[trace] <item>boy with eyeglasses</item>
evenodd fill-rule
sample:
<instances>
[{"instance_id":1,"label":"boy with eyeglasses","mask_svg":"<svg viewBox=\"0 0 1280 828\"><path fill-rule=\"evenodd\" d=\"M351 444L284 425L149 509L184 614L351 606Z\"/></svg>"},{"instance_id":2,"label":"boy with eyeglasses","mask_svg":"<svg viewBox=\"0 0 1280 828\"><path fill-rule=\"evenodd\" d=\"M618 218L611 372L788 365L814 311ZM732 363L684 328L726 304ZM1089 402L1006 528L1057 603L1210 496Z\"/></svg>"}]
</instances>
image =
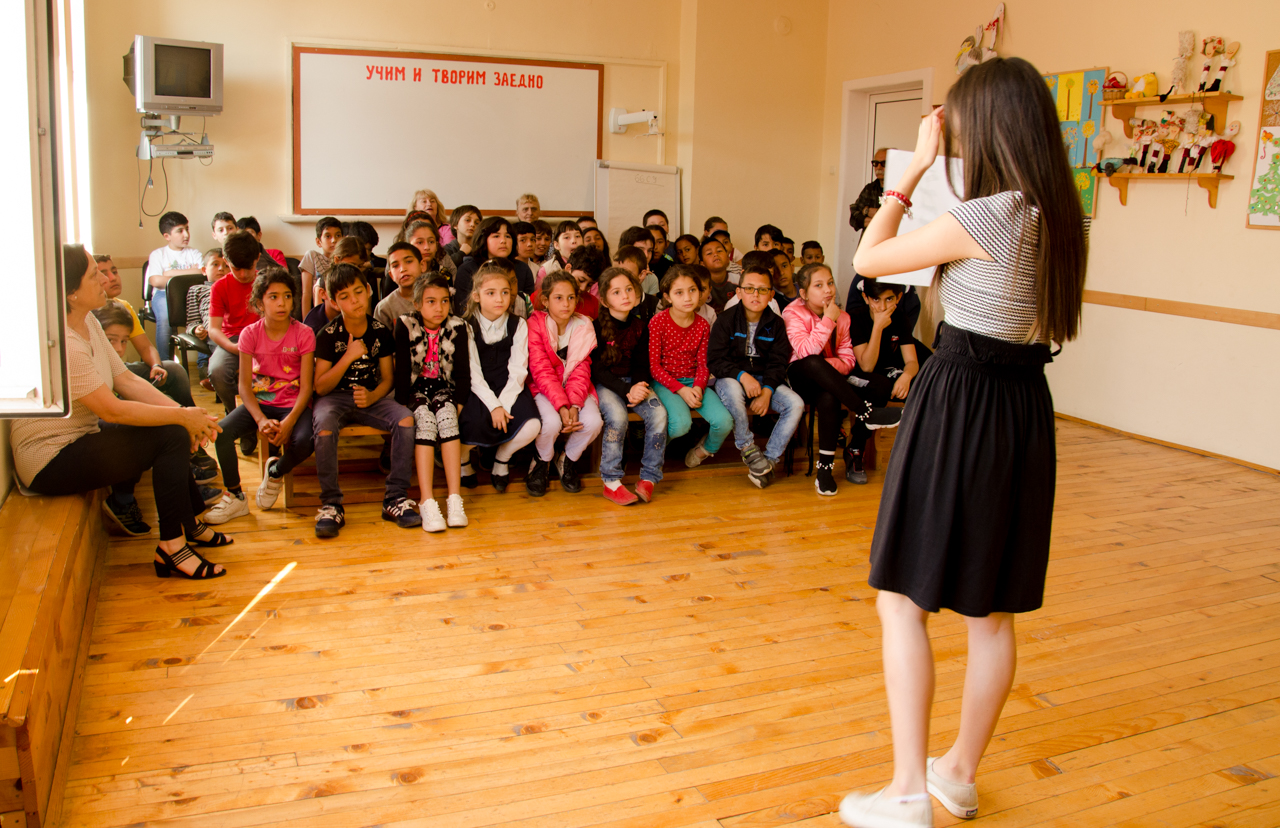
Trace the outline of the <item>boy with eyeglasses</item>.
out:
<instances>
[{"instance_id":1,"label":"boy with eyeglasses","mask_svg":"<svg viewBox=\"0 0 1280 828\"><path fill-rule=\"evenodd\" d=\"M797 428L804 409L803 399L786 384L786 373L792 350L783 319L768 306L773 294L772 273L765 265L749 264L736 290L739 301L728 307L718 316L710 334L707 353L709 373L716 377L715 391L734 420L734 440L748 469L749 481L760 489L773 482L773 472ZM762 416L773 410L778 416L763 453L756 445L750 422L751 414Z\"/></svg>"}]
</instances>

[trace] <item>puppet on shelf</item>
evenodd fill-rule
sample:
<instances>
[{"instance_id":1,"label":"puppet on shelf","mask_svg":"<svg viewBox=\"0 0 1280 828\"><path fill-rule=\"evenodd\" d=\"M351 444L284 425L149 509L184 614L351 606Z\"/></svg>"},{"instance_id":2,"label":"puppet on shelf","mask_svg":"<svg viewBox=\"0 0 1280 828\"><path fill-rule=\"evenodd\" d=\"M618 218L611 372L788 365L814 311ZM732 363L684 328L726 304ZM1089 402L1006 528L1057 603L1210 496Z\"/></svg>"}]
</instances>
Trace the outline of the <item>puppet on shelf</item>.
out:
<instances>
[{"instance_id":1,"label":"puppet on shelf","mask_svg":"<svg viewBox=\"0 0 1280 828\"><path fill-rule=\"evenodd\" d=\"M1194 53L1194 32L1187 30L1179 32L1179 48L1172 67L1171 78L1171 86L1168 92L1161 96L1162 100L1177 91L1181 95L1189 91L1188 83L1189 61Z\"/></svg>"},{"instance_id":2,"label":"puppet on shelf","mask_svg":"<svg viewBox=\"0 0 1280 828\"><path fill-rule=\"evenodd\" d=\"M1196 134L1196 139L1191 148L1191 155L1192 159L1189 171L1194 173L1199 171L1213 144L1218 140L1214 134L1212 116L1205 116L1201 121Z\"/></svg>"},{"instance_id":3,"label":"puppet on shelf","mask_svg":"<svg viewBox=\"0 0 1280 828\"><path fill-rule=\"evenodd\" d=\"M1231 42L1225 48L1224 53L1219 65L1216 76L1212 84L1206 91L1209 92L1220 92L1222 88L1228 68L1235 65L1235 58L1240 48L1240 42Z\"/></svg>"},{"instance_id":4,"label":"puppet on shelf","mask_svg":"<svg viewBox=\"0 0 1280 828\"><path fill-rule=\"evenodd\" d=\"M1124 96L1125 99L1138 99L1146 97L1155 97L1159 95L1158 84L1158 80L1155 73L1148 73L1138 77L1134 82L1133 86Z\"/></svg>"},{"instance_id":5,"label":"puppet on shelf","mask_svg":"<svg viewBox=\"0 0 1280 828\"><path fill-rule=\"evenodd\" d=\"M1212 172L1221 173L1223 166L1234 152L1235 148L1234 138L1238 136L1241 126L1240 121L1233 121L1228 124L1222 138L1215 140L1210 147L1210 156L1212 164Z\"/></svg>"},{"instance_id":6,"label":"puppet on shelf","mask_svg":"<svg viewBox=\"0 0 1280 828\"><path fill-rule=\"evenodd\" d=\"M1136 167L1135 172L1145 172L1147 156L1152 144L1156 126L1155 122L1147 119L1131 118L1129 122L1132 128L1133 143L1130 149L1129 155Z\"/></svg>"},{"instance_id":7,"label":"puppet on shelf","mask_svg":"<svg viewBox=\"0 0 1280 828\"><path fill-rule=\"evenodd\" d=\"M1198 88L1199 93L1207 90L1215 56L1223 54L1224 50L1224 40L1219 36L1210 36L1203 39L1201 52L1205 58L1202 65L1202 70Z\"/></svg>"}]
</instances>

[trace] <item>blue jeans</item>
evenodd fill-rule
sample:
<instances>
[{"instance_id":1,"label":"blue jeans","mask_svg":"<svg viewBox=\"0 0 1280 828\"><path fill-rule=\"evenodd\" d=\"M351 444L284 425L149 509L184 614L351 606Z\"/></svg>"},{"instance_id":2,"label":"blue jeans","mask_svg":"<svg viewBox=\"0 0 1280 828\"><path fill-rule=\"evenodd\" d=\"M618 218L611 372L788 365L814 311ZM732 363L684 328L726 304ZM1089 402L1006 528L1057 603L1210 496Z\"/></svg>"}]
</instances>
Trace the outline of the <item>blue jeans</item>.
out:
<instances>
[{"instance_id":1,"label":"blue jeans","mask_svg":"<svg viewBox=\"0 0 1280 828\"><path fill-rule=\"evenodd\" d=\"M238 491L240 487L239 465L235 450L235 444L238 439L251 434L257 434L257 425L247 408L242 405L218 423L222 430L216 438L215 446L224 486L231 491ZM290 434L289 442L284 448L277 466L278 476L283 476L309 457L314 451L312 412L308 407L299 418ZM283 420L291 413L292 408L278 407L259 403L259 409L270 419ZM267 441L263 439L259 441L259 451L270 451Z\"/></svg>"},{"instance_id":2,"label":"blue jeans","mask_svg":"<svg viewBox=\"0 0 1280 828\"><path fill-rule=\"evenodd\" d=\"M328 394L316 397L312 409L313 427L317 473L321 488L321 503L325 505L342 505L342 493L339 483L337 443L338 433L343 426L353 423L391 432L390 473L387 478L384 502L406 497L414 462L414 439L415 429L413 425L398 425L406 417L412 424L413 414L388 395L365 409L357 407L351 390L336 390Z\"/></svg>"},{"instance_id":3,"label":"blue jeans","mask_svg":"<svg viewBox=\"0 0 1280 828\"><path fill-rule=\"evenodd\" d=\"M804 412L804 402L794 390L784 384L773 388L769 409L779 415L767 443L765 451L766 457L772 461L780 460L797 428ZM754 435L751 429L750 416L746 394L740 382L731 378L718 378L715 387L716 394L733 417L735 444L740 451L754 444Z\"/></svg>"},{"instance_id":4,"label":"blue jeans","mask_svg":"<svg viewBox=\"0 0 1280 828\"><path fill-rule=\"evenodd\" d=\"M606 482L620 481L623 477L623 448L628 426L628 409L634 410L641 418L644 424L644 447L641 463L640 479L656 483L661 481L667 435L667 411L656 397L650 396L635 406L629 406L626 400L615 392L601 385L596 385L600 412L604 423L600 471L602 479Z\"/></svg>"},{"instance_id":5,"label":"blue jeans","mask_svg":"<svg viewBox=\"0 0 1280 828\"><path fill-rule=\"evenodd\" d=\"M710 432L706 438L703 447L706 452L713 454L721 447L724 441L733 429L733 417L726 409L713 389L707 387L703 393L701 406L697 410L710 427ZM655 382L653 387L667 412L669 438L674 439L688 433L692 424L691 410L682 397L670 391L664 386ZM687 387L692 387L694 381L690 378L681 378L680 382Z\"/></svg>"},{"instance_id":6,"label":"blue jeans","mask_svg":"<svg viewBox=\"0 0 1280 828\"><path fill-rule=\"evenodd\" d=\"M162 288L154 288L149 304L155 319L155 326L156 330L155 343L161 359L166 360L172 360L172 350L170 342L170 338L172 331L169 322L167 303L167 290Z\"/></svg>"}]
</instances>

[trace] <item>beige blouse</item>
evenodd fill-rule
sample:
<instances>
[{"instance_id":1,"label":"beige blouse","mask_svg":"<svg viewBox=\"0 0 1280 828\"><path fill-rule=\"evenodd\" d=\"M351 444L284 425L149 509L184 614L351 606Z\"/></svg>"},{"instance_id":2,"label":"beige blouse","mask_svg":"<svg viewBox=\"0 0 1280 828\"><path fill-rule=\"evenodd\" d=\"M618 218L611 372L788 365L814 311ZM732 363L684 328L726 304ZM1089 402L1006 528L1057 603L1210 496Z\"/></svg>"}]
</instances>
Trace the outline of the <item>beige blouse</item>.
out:
<instances>
[{"instance_id":1,"label":"beige blouse","mask_svg":"<svg viewBox=\"0 0 1280 828\"><path fill-rule=\"evenodd\" d=\"M46 418L15 419L11 423L11 438L16 470L24 485L29 486L32 481L61 450L83 436L99 431L99 418L80 400L105 384L114 393L114 378L128 370L107 339L98 320L91 314L87 314L88 340L68 327L66 345L70 393L72 409L69 417L60 419Z\"/></svg>"}]
</instances>

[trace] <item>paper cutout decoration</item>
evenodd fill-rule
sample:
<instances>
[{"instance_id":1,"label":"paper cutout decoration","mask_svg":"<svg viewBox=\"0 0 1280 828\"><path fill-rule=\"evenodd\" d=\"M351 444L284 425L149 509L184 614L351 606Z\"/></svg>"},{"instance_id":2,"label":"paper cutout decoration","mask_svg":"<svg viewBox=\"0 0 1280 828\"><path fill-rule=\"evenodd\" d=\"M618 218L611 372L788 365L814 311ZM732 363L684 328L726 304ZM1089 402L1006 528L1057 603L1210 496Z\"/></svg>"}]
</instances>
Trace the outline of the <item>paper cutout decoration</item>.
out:
<instances>
[{"instance_id":1,"label":"paper cutout decoration","mask_svg":"<svg viewBox=\"0 0 1280 828\"><path fill-rule=\"evenodd\" d=\"M1260 108L1259 130L1255 153L1246 218L1246 227L1253 229L1265 229L1280 230L1280 49L1266 52L1264 64L1264 78L1266 89ZM1244 142L1239 141L1243 151Z\"/></svg>"}]
</instances>

